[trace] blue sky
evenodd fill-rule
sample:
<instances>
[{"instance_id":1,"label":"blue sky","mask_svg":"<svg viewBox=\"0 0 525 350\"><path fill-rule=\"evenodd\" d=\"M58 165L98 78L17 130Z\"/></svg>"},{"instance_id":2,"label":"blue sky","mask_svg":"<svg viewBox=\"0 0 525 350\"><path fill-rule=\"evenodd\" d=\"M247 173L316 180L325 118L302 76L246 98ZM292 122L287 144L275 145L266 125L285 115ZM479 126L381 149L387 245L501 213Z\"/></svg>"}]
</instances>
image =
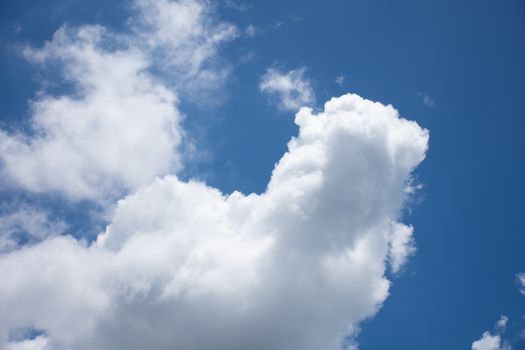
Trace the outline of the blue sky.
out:
<instances>
[{"instance_id":1,"label":"blue sky","mask_svg":"<svg viewBox=\"0 0 525 350\"><path fill-rule=\"evenodd\" d=\"M297 110L279 107L283 97L280 90L265 92L261 87L270 68L281 74L296 70L315 96L305 100L319 114L328 99L350 93L397 108L401 116L429 130L430 138L425 160L412 172L420 188L414 198L402 205L400 222L414 226L415 251L398 274L386 268L386 277L393 283L379 310L356 318L360 331L351 338L363 349L469 349L485 330L499 336L502 344L487 349L525 349L524 329L525 299L520 292L519 272L525 271L525 228L523 220L525 189L524 129L525 73L525 4L518 0L492 1L395 1L353 0L349 1L228 1L205 4L208 28L218 23L229 23L237 29L237 35L218 43L199 69L219 74L216 80L184 75L188 66L166 66L157 62L149 66L152 76L177 94L180 125L188 142L181 153L183 167L176 172L181 180L198 179L226 194L234 192L265 194L275 164L287 150L287 142L299 132L293 118ZM24 59L24 47L41 48L65 22L71 28L97 23L113 33L132 33L130 2L52 0L48 1L3 1L0 13L0 27L2 83L0 87L1 130L25 130L31 136L31 100L76 93L61 71L64 62L59 59L44 67ZM4 217L23 208L25 213L46 212L45 230L59 230L63 221L68 227L67 234L93 242L109 222L120 222L112 217L116 201L137 191L135 177L123 176L125 184L117 193L79 197L74 192L21 185L3 173L2 202ZM21 239L13 254L23 249L23 244L40 245L42 240L54 240L52 231L43 238ZM39 326L46 323L38 319L35 323L15 326L38 329L51 337L54 332ZM503 314L509 318L506 327L493 327ZM3 332L13 332L8 321L0 322ZM4 218L4 232L14 232ZM162 168L158 176L177 171ZM46 345L61 350L61 342Z\"/></svg>"}]
</instances>

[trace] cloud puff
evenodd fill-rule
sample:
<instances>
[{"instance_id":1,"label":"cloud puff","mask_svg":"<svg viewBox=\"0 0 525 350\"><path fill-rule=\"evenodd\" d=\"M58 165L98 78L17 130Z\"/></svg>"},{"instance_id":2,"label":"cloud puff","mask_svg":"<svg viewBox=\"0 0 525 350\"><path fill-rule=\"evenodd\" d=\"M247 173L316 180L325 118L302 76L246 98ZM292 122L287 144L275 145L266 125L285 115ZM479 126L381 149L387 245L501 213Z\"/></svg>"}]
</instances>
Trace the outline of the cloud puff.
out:
<instances>
[{"instance_id":1,"label":"cloud puff","mask_svg":"<svg viewBox=\"0 0 525 350\"><path fill-rule=\"evenodd\" d=\"M510 346L504 342L502 342L501 335L504 332L508 322L508 316L502 315L496 324L496 332L493 334L487 331L485 331L480 339L473 342L472 345L472 350L511 350Z\"/></svg>"},{"instance_id":2,"label":"cloud puff","mask_svg":"<svg viewBox=\"0 0 525 350\"><path fill-rule=\"evenodd\" d=\"M303 106L312 106L315 102L315 95L310 83L304 76L305 68L295 69L285 73L270 67L262 77L259 86L260 90L268 95L272 103L275 103L278 108L284 111L296 111Z\"/></svg>"},{"instance_id":3,"label":"cloud puff","mask_svg":"<svg viewBox=\"0 0 525 350\"><path fill-rule=\"evenodd\" d=\"M493 335L488 332L484 332L482 336L479 340L477 340L472 343L472 350L502 350L507 348L501 348L501 340L499 335Z\"/></svg>"},{"instance_id":4,"label":"cloud puff","mask_svg":"<svg viewBox=\"0 0 525 350\"><path fill-rule=\"evenodd\" d=\"M329 100L319 115L304 107L295 115L300 134L290 140L287 151L276 165L266 191L261 194L223 193L200 182L184 182L172 175L159 178L118 202L112 221L92 245L63 235L0 257L0 273L3 287L0 291L0 347L21 346L24 340L9 338L10 331L26 328L38 329L43 334L31 342L44 342L46 349L206 349L313 350L339 348L344 337L355 332L360 321L375 314L387 296L390 283L385 276L387 260L398 271L412 248L412 229L398 221L411 183L410 174L425 156L429 134L414 122L402 119L394 108L350 94Z\"/></svg>"},{"instance_id":5,"label":"cloud puff","mask_svg":"<svg viewBox=\"0 0 525 350\"><path fill-rule=\"evenodd\" d=\"M503 315L502 315L496 325L497 329L504 331L507 325L508 321L509 320L507 316Z\"/></svg>"}]
</instances>

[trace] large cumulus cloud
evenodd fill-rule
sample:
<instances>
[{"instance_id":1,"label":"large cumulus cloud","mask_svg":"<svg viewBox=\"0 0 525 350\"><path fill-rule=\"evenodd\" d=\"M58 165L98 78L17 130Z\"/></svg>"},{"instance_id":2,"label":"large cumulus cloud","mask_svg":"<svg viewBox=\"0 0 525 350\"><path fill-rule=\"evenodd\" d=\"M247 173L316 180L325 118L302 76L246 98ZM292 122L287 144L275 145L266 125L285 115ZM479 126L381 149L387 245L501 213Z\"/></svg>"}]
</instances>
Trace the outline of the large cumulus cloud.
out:
<instances>
[{"instance_id":1,"label":"large cumulus cloud","mask_svg":"<svg viewBox=\"0 0 525 350\"><path fill-rule=\"evenodd\" d=\"M202 349L313 350L338 348L357 332L360 321L375 314L389 294L388 270L399 272L414 249L413 227L400 221L401 213L414 188L411 173L425 157L429 133L413 122L402 119L394 108L350 94L328 100L321 113L302 107L295 117L299 135L290 140L287 152L277 162L265 192L258 194L224 193L199 181L182 181L176 173L184 163L184 134L177 100L184 95L202 101L209 99L209 92L217 90L230 70L219 56L220 46L238 36L236 27L216 19L209 2L193 0L135 0L127 32L116 33L97 25L74 28L64 26L42 48L27 48L23 53L31 62L58 70L69 94L59 94L44 90L31 103L30 131L0 131L0 173L6 187L39 194L57 194L67 205L81 200L104 204L111 208L107 227L92 243L63 233L71 228L51 212L53 208L41 209L24 204L0 218L0 349L102 349ZM293 97L297 91L307 92L292 108L313 102L313 91L299 70L271 86L270 91ZM22 244L18 238L20 230L26 231Z\"/></svg>"},{"instance_id":2,"label":"large cumulus cloud","mask_svg":"<svg viewBox=\"0 0 525 350\"><path fill-rule=\"evenodd\" d=\"M402 119L394 108L349 94L329 100L319 114L305 107L296 114L299 135L289 141L288 150L276 164L266 190L262 194L223 193L200 182L185 182L172 175L158 178L119 201L111 222L92 244L62 236L0 256L0 310L0 343L2 347L24 345L54 350L71 349L247 349L274 350L339 348L343 338L356 330L360 321L375 314L388 295L390 283L385 276L389 263L393 271L398 271L413 249L412 228L400 222L399 217L411 188L411 172L424 159L429 134L414 122ZM38 330L40 335L33 340L13 339L9 335L20 329Z\"/></svg>"}]
</instances>

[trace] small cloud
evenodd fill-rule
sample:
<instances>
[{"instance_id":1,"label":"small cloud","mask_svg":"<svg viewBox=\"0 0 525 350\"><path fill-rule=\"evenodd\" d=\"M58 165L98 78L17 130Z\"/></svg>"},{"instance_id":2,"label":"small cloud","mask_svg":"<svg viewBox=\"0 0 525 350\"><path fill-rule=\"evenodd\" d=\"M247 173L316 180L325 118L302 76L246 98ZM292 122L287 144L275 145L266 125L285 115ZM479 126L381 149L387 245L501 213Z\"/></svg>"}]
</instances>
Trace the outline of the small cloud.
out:
<instances>
[{"instance_id":1,"label":"small cloud","mask_svg":"<svg viewBox=\"0 0 525 350\"><path fill-rule=\"evenodd\" d=\"M482 337L478 340L474 341L472 344L472 350L503 350L505 349L501 347L501 340L499 335L492 335L487 331L482 334Z\"/></svg>"},{"instance_id":2,"label":"small cloud","mask_svg":"<svg viewBox=\"0 0 525 350\"><path fill-rule=\"evenodd\" d=\"M509 319L506 315L502 315L496 324L494 334L488 331L486 331L483 333L481 338L473 342L471 348L473 350L511 350L511 348L506 341L502 341L501 337L505 329Z\"/></svg>"},{"instance_id":3,"label":"small cloud","mask_svg":"<svg viewBox=\"0 0 525 350\"><path fill-rule=\"evenodd\" d=\"M304 77L305 67L289 71L285 73L273 68L269 68L263 76L259 85L260 91L267 94L280 110L287 111L295 111L304 106L312 106L315 101L315 95L310 82Z\"/></svg>"},{"instance_id":4,"label":"small cloud","mask_svg":"<svg viewBox=\"0 0 525 350\"><path fill-rule=\"evenodd\" d=\"M418 91L417 96L421 98L422 102L428 107L433 107L435 104L434 99L433 101L432 97L427 94L420 92L419 93Z\"/></svg>"},{"instance_id":5,"label":"small cloud","mask_svg":"<svg viewBox=\"0 0 525 350\"><path fill-rule=\"evenodd\" d=\"M257 30L256 27L250 24L245 28L244 32L247 37L253 37L257 34Z\"/></svg>"},{"instance_id":6,"label":"small cloud","mask_svg":"<svg viewBox=\"0 0 525 350\"><path fill-rule=\"evenodd\" d=\"M500 320L497 322L496 327L498 329L502 331L505 330L506 326L508 322L508 317L504 315L501 315Z\"/></svg>"},{"instance_id":7,"label":"small cloud","mask_svg":"<svg viewBox=\"0 0 525 350\"><path fill-rule=\"evenodd\" d=\"M335 83L341 86L343 85L344 81L344 76L342 75L340 75L335 78Z\"/></svg>"}]
</instances>

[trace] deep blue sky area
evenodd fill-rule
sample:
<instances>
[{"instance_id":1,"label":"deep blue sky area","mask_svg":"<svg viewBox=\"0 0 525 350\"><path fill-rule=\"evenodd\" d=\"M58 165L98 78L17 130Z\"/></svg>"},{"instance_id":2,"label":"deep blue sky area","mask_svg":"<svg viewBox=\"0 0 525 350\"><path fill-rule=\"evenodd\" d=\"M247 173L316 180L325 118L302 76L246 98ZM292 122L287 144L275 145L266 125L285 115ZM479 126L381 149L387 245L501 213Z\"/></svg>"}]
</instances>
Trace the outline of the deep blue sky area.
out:
<instances>
[{"instance_id":1,"label":"deep blue sky area","mask_svg":"<svg viewBox=\"0 0 525 350\"><path fill-rule=\"evenodd\" d=\"M525 340L518 335L524 326L525 300L516 287L515 274L525 270L525 107L525 2L521 0L404 0L290 1L244 1L246 9L242 12L217 3L218 15L242 28L252 24L259 32L252 38L243 38L228 44L223 52L234 68L219 104L212 106L200 106L190 101L181 101L187 129L204 155L186 169L186 176L201 178L227 193L237 189L245 193L264 191L274 164L286 150L286 143L297 132L292 113L277 111L259 91L260 76L271 66L287 69L306 67L306 75L314 84L318 109L330 97L352 92L372 100L395 106L403 117L414 120L430 131L430 145L426 160L415 172L423 188L406 217L406 222L414 225L417 251L401 274L392 277L393 283L389 297L378 314L363 324L358 340L362 350L390 349L417 350L468 349L484 330L491 330L502 313L510 318L505 337L515 349L525 349ZM100 23L113 28L123 28L127 17L124 1L79 0L21 1L7 0L0 3L0 75L0 123L4 126L23 122L28 116L27 102L39 87L39 73L18 55L17 47L25 43L40 46L63 24ZM335 82L337 76L345 77L341 86ZM434 103L425 104L422 96L430 98Z\"/></svg>"}]
</instances>

